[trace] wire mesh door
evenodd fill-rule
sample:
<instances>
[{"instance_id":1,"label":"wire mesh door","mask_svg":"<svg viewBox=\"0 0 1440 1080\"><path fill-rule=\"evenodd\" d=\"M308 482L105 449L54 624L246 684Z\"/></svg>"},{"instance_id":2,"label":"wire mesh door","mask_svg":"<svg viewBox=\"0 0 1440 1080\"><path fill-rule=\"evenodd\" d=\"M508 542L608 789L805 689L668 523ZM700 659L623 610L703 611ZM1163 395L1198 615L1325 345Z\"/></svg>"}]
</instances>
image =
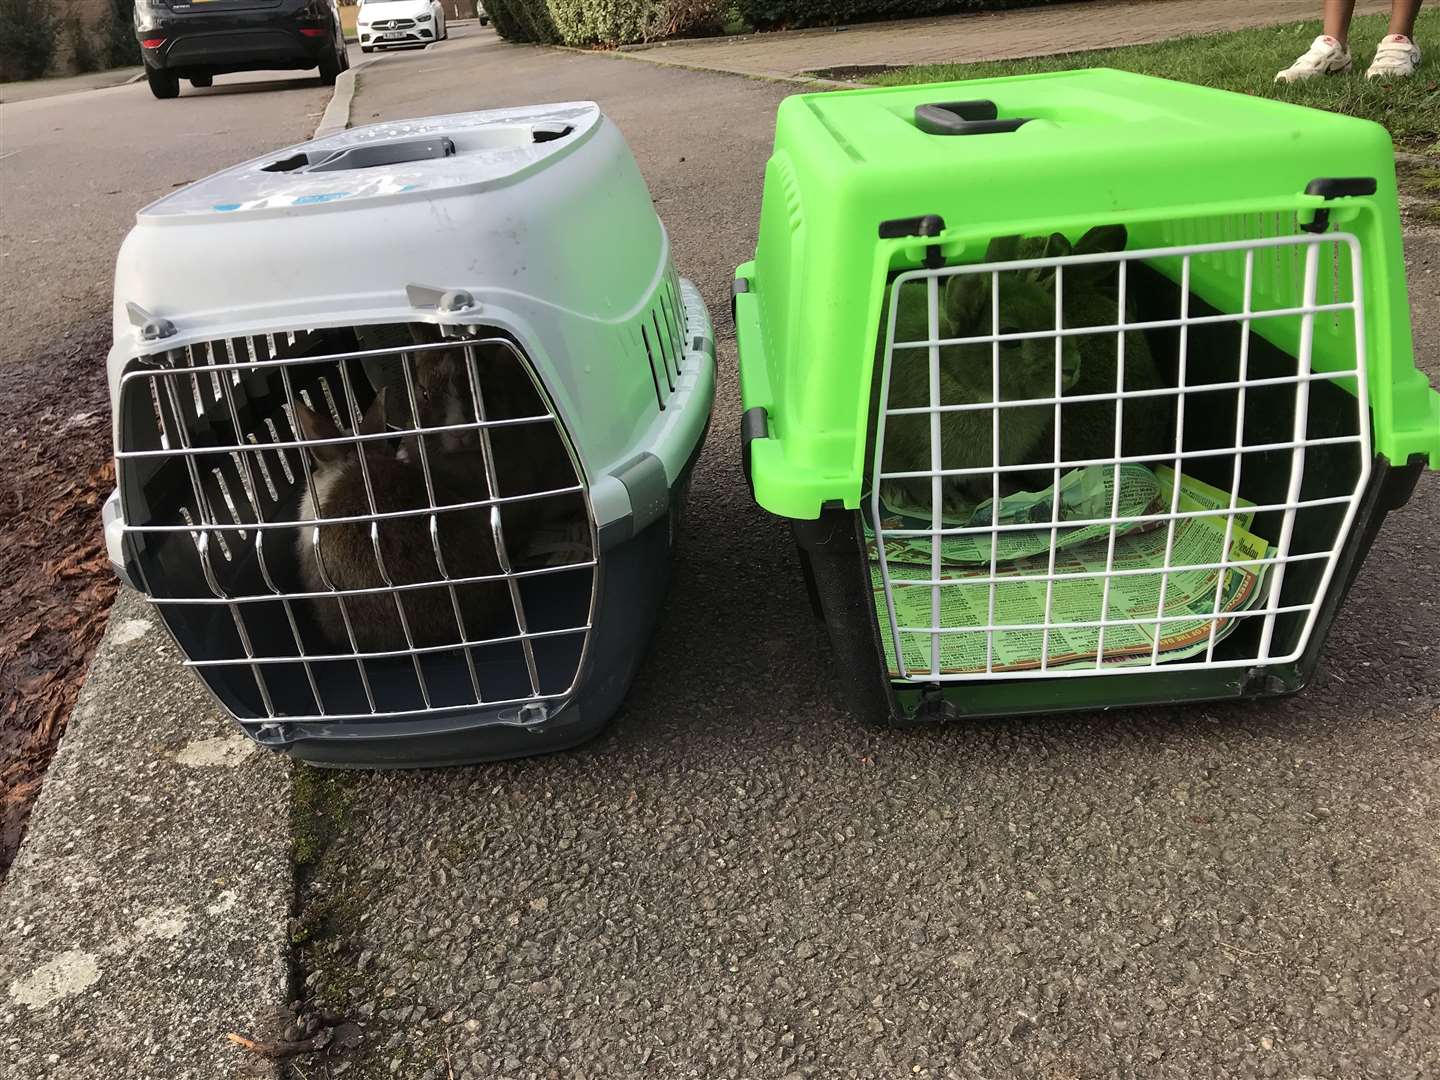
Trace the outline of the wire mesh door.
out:
<instances>
[{"instance_id":1,"label":"wire mesh door","mask_svg":"<svg viewBox=\"0 0 1440 1080\"><path fill-rule=\"evenodd\" d=\"M208 686L237 718L254 723L363 721L486 708L499 723L536 724L575 689L586 651L596 593L596 540L585 475L553 407L520 348L505 336L440 341L434 327L397 325L344 328L218 340L177 349L137 362L123 375L116 455L127 544L143 588Z\"/></svg>"},{"instance_id":2,"label":"wire mesh door","mask_svg":"<svg viewBox=\"0 0 1440 1080\"><path fill-rule=\"evenodd\" d=\"M923 683L1105 675L1177 667L1252 667L1294 661L1304 651L1349 534L1371 469L1360 251L1349 234L1275 236L1127 251L1122 228L1108 243L997 240L981 264L906 271L892 282L882 346L865 526L881 636L892 679ZM1243 303L1238 311L1211 308L1196 288L1219 273L1243 279ZM1255 286L1288 278L1274 268L1298 260L1294 290Z\"/></svg>"}]
</instances>

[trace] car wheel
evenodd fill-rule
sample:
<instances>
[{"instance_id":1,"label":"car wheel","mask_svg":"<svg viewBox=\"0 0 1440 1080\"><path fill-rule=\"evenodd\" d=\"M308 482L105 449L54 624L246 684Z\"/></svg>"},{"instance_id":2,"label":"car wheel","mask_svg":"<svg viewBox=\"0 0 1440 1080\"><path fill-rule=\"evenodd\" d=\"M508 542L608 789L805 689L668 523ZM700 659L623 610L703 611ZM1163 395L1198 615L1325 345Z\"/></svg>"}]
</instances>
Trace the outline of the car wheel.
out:
<instances>
[{"instance_id":1,"label":"car wheel","mask_svg":"<svg viewBox=\"0 0 1440 1080\"><path fill-rule=\"evenodd\" d=\"M370 54L373 50L373 46L366 46L362 45L361 50L362 54Z\"/></svg>"},{"instance_id":2,"label":"car wheel","mask_svg":"<svg viewBox=\"0 0 1440 1080\"><path fill-rule=\"evenodd\" d=\"M172 71L146 66L146 73L147 81L154 97L158 99L170 99L178 97L180 92L178 76Z\"/></svg>"},{"instance_id":3,"label":"car wheel","mask_svg":"<svg viewBox=\"0 0 1440 1080\"><path fill-rule=\"evenodd\" d=\"M210 88L213 84L213 75L209 73L192 76L189 80L190 84L196 88Z\"/></svg>"},{"instance_id":4,"label":"car wheel","mask_svg":"<svg viewBox=\"0 0 1440 1080\"><path fill-rule=\"evenodd\" d=\"M441 34L439 40L443 41L448 40L448 20L442 16L441 27Z\"/></svg>"},{"instance_id":5,"label":"car wheel","mask_svg":"<svg viewBox=\"0 0 1440 1080\"><path fill-rule=\"evenodd\" d=\"M334 86L341 69L339 53L333 50L320 58L318 68L322 85Z\"/></svg>"},{"instance_id":6,"label":"car wheel","mask_svg":"<svg viewBox=\"0 0 1440 1080\"><path fill-rule=\"evenodd\" d=\"M349 70L350 64L348 49L344 40L343 33L337 32L336 38L341 72Z\"/></svg>"}]
</instances>

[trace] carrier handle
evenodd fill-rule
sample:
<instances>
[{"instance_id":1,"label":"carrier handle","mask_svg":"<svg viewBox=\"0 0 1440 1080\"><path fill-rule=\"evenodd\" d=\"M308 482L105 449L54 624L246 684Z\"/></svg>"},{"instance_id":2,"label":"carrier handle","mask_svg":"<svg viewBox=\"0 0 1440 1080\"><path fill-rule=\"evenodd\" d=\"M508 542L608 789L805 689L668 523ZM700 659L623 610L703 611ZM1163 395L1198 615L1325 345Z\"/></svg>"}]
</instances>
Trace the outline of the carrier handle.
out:
<instances>
[{"instance_id":1,"label":"carrier handle","mask_svg":"<svg viewBox=\"0 0 1440 1080\"><path fill-rule=\"evenodd\" d=\"M447 135L406 140L397 142L351 146L327 154L314 157L303 151L260 167L262 172L316 172L339 171L408 163L414 161L449 157L456 153L456 145Z\"/></svg>"},{"instance_id":2,"label":"carrier handle","mask_svg":"<svg viewBox=\"0 0 1440 1080\"><path fill-rule=\"evenodd\" d=\"M1013 132L1034 118L1024 117L998 119L998 109L993 101L984 99L923 104L915 107L914 114L916 126L927 134L947 136Z\"/></svg>"}]
</instances>

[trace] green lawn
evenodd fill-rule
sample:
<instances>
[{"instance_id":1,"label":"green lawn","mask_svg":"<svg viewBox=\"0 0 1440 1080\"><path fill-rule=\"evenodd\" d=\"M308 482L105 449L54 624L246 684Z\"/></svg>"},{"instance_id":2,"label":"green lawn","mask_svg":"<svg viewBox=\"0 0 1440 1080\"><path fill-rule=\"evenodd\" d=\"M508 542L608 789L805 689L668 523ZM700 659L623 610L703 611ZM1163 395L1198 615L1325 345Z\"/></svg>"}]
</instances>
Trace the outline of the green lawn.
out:
<instances>
[{"instance_id":1,"label":"green lawn","mask_svg":"<svg viewBox=\"0 0 1440 1080\"><path fill-rule=\"evenodd\" d=\"M1292 62L1321 30L1318 20L1272 27L1184 38L1159 43L1021 60L911 67L876 75L869 81L885 85L957 80L1055 71L1084 67L1112 67L1289 101L1376 120L1387 127L1398 145L1410 151L1440 156L1440 12L1422 10L1414 37L1428 55L1414 78L1389 82L1368 82L1362 73L1386 27L1383 16L1357 17L1351 31L1351 47L1356 56L1356 70L1350 75L1316 79L1307 83L1287 85L1272 82L1274 73Z\"/></svg>"}]
</instances>

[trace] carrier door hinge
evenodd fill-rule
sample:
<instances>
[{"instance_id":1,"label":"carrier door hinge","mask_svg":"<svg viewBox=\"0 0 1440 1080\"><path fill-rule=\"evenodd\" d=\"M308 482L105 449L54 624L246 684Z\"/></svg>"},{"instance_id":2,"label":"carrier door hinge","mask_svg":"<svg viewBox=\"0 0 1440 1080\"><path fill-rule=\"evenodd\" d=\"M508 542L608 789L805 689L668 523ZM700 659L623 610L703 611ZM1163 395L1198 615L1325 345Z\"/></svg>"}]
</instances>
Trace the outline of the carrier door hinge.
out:
<instances>
[{"instance_id":1,"label":"carrier door hinge","mask_svg":"<svg viewBox=\"0 0 1440 1080\"><path fill-rule=\"evenodd\" d=\"M1378 186L1376 179L1371 177L1352 177L1348 178L1318 178L1311 181L1305 189L1305 194L1329 200L1346 197L1362 197L1375 195ZM1305 231L1317 234L1325 232L1329 225L1330 211L1329 207L1319 207L1315 212L1311 221L1300 226Z\"/></svg>"},{"instance_id":2,"label":"carrier door hinge","mask_svg":"<svg viewBox=\"0 0 1440 1080\"><path fill-rule=\"evenodd\" d=\"M173 336L178 332L172 320L153 315L139 305L132 302L127 302L125 308L130 323L137 328L139 337L142 342L156 342Z\"/></svg>"},{"instance_id":3,"label":"carrier door hinge","mask_svg":"<svg viewBox=\"0 0 1440 1080\"><path fill-rule=\"evenodd\" d=\"M939 236L945 229L944 218L934 213L910 218L892 219L881 222L878 229L879 239L893 239L914 236L928 237ZM924 261L925 268L934 269L943 265L943 260L938 243L927 246Z\"/></svg>"},{"instance_id":4,"label":"carrier door hinge","mask_svg":"<svg viewBox=\"0 0 1440 1080\"><path fill-rule=\"evenodd\" d=\"M440 326L442 336L451 337L460 336L461 331L446 324L445 317L478 312L481 306L469 291L462 289L443 289L411 283L406 286L407 301L418 310L434 310L442 319Z\"/></svg>"}]
</instances>

